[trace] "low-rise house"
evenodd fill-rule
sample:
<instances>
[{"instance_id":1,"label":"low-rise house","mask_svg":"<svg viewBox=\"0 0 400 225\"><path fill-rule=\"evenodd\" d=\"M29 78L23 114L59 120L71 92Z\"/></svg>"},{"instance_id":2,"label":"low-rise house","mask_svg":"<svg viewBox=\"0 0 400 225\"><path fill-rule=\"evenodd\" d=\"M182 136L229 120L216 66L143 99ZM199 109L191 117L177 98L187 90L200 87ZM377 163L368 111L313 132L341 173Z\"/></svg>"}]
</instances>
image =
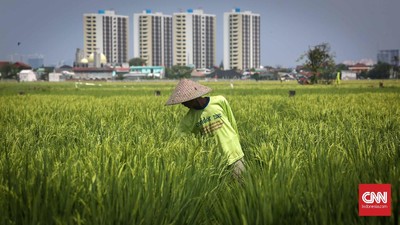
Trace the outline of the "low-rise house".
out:
<instances>
[{"instance_id":1,"label":"low-rise house","mask_svg":"<svg viewBox=\"0 0 400 225\"><path fill-rule=\"evenodd\" d=\"M372 68L372 66L369 66L365 64L361 63L358 63L354 65L348 67L349 71L354 72L357 74L361 73L362 72L367 72L371 70Z\"/></svg>"},{"instance_id":2,"label":"low-rise house","mask_svg":"<svg viewBox=\"0 0 400 225\"><path fill-rule=\"evenodd\" d=\"M18 73L19 81L22 82L28 82L37 81L37 77L36 73L35 73L31 70L22 70Z\"/></svg>"},{"instance_id":3,"label":"low-rise house","mask_svg":"<svg viewBox=\"0 0 400 225\"><path fill-rule=\"evenodd\" d=\"M165 67L161 66L131 66L130 69L129 73L123 75L124 79L128 79L147 78L157 78L161 79L164 78L165 72Z\"/></svg>"},{"instance_id":4,"label":"low-rise house","mask_svg":"<svg viewBox=\"0 0 400 225\"><path fill-rule=\"evenodd\" d=\"M105 67L96 68L92 67L74 67L73 70L74 74L72 77L73 79L92 80L107 80L112 78L112 75L114 70L113 68Z\"/></svg>"},{"instance_id":5,"label":"low-rise house","mask_svg":"<svg viewBox=\"0 0 400 225\"><path fill-rule=\"evenodd\" d=\"M241 79L242 75L242 74L238 72L234 69L228 70L223 70L217 69L213 71L213 72L206 75L207 78L224 79Z\"/></svg>"},{"instance_id":6,"label":"low-rise house","mask_svg":"<svg viewBox=\"0 0 400 225\"><path fill-rule=\"evenodd\" d=\"M357 73L349 70L342 70L341 73L341 80L356 80L357 78Z\"/></svg>"}]
</instances>

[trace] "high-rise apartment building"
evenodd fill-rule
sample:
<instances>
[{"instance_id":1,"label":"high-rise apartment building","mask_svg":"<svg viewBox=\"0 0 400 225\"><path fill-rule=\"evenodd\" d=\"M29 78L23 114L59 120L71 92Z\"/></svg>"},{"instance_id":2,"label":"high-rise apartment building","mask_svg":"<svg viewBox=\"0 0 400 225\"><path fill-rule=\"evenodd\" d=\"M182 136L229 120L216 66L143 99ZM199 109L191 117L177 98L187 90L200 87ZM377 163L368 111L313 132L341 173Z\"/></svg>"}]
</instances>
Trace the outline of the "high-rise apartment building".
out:
<instances>
[{"instance_id":1,"label":"high-rise apartment building","mask_svg":"<svg viewBox=\"0 0 400 225\"><path fill-rule=\"evenodd\" d=\"M43 55L35 54L36 55L29 56L28 59L28 64L34 69L36 69L44 66L44 57Z\"/></svg>"},{"instance_id":2,"label":"high-rise apartment building","mask_svg":"<svg viewBox=\"0 0 400 225\"><path fill-rule=\"evenodd\" d=\"M378 62L387 63L391 65L398 66L399 66L399 49L392 49L390 50L380 50L378 54L377 55L377 60Z\"/></svg>"},{"instance_id":3,"label":"high-rise apartment building","mask_svg":"<svg viewBox=\"0 0 400 225\"><path fill-rule=\"evenodd\" d=\"M134 38L133 40L134 46L133 53L135 58L141 58L146 60L146 65L151 66L160 66L171 67L173 62L172 61L172 16L168 15L164 15L161 13L152 13L151 10L147 10L139 14L134 14L133 17L134 30L133 34Z\"/></svg>"},{"instance_id":4,"label":"high-rise apartment building","mask_svg":"<svg viewBox=\"0 0 400 225\"><path fill-rule=\"evenodd\" d=\"M190 9L185 12L173 13L173 64L185 66L188 65L193 65L197 68L209 68L214 66L216 61L216 15L204 14L202 10L194 10Z\"/></svg>"},{"instance_id":5,"label":"high-rise apartment building","mask_svg":"<svg viewBox=\"0 0 400 225\"><path fill-rule=\"evenodd\" d=\"M238 7L230 12L224 13L224 69L238 69L242 70L246 69L257 68L260 66L260 15L247 11L242 12Z\"/></svg>"},{"instance_id":6,"label":"high-rise apartment building","mask_svg":"<svg viewBox=\"0 0 400 225\"><path fill-rule=\"evenodd\" d=\"M95 58L93 55L100 54L104 54L106 58L107 63L114 64L120 64L129 62L128 55L129 25L128 16L116 15L114 11L110 10L99 10L97 14L95 13L84 14L83 19L84 47L84 52L87 58L91 58L91 54Z\"/></svg>"}]
</instances>

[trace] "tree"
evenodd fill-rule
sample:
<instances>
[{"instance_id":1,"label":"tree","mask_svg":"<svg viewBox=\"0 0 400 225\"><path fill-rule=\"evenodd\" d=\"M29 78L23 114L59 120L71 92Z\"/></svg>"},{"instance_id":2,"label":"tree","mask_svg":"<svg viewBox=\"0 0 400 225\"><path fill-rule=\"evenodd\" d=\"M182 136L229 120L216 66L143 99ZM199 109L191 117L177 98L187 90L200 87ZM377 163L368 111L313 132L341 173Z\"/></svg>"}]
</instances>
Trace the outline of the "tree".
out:
<instances>
[{"instance_id":1,"label":"tree","mask_svg":"<svg viewBox=\"0 0 400 225\"><path fill-rule=\"evenodd\" d=\"M366 79L368 76L368 72L364 71L362 71L358 74L357 75L357 79Z\"/></svg>"},{"instance_id":2,"label":"tree","mask_svg":"<svg viewBox=\"0 0 400 225\"><path fill-rule=\"evenodd\" d=\"M308 51L301 56L297 61L305 59L305 63L303 64L304 68L309 70L312 74L311 81L313 83L317 83L321 76L329 77L329 75L335 71L335 67L334 54L330 52L330 45L327 43L322 43L312 47L310 47Z\"/></svg>"},{"instance_id":3,"label":"tree","mask_svg":"<svg viewBox=\"0 0 400 225\"><path fill-rule=\"evenodd\" d=\"M348 70L348 66L342 63L336 65L336 69L337 71Z\"/></svg>"},{"instance_id":4,"label":"tree","mask_svg":"<svg viewBox=\"0 0 400 225\"><path fill-rule=\"evenodd\" d=\"M224 65L222 59L219 66L219 69L222 69L220 70L224 69Z\"/></svg>"},{"instance_id":5,"label":"tree","mask_svg":"<svg viewBox=\"0 0 400 225\"><path fill-rule=\"evenodd\" d=\"M393 78L398 78L396 79L400 78L398 76L400 71L399 64L399 56L393 56L394 65L393 66L393 74L394 72L393 76L394 74Z\"/></svg>"},{"instance_id":6,"label":"tree","mask_svg":"<svg viewBox=\"0 0 400 225\"><path fill-rule=\"evenodd\" d=\"M251 78L256 80L256 81L260 80L260 74L259 73L255 73L251 75Z\"/></svg>"},{"instance_id":7,"label":"tree","mask_svg":"<svg viewBox=\"0 0 400 225\"><path fill-rule=\"evenodd\" d=\"M49 72L50 74L53 70L54 72L54 67L44 67L43 66L44 70L41 74L40 76L40 80L49 80ZM66 78L69 79L71 78Z\"/></svg>"},{"instance_id":8,"label":"tree","mask_svg":"<svg viewBox=\"0 0 400 225\"><path fill-rule=\"evenodd\" d=\"M129 60L129 66L141 66L146 65L146 60L136 57L138 58L133 58Z\"/></svg>"},{"instance_id":9,"label":"tree","mask_svg":"<svg viewBox=\"0 0 400 225\"><path fill-rule=\"evenodd\" d=\"M191 76L192 69L190 67L184 66L175 65L170 68L166 68L166 77L172 79L188 78L192 77Z\"/></svg>"},{"instance_id":10,"label":"tree","mask_svg":"<svg viewBox=\"0 0 400 225\"><path fill-rule=\"evenodd\" d=\"M377 62L379 63L375 65L373 69L372 69L368 72L367 76L372 79L388 79L390 76L390 71L392 66L390 64L381 62Z\"/></svg>"},{"instance_id":11,"label":"tree","mask_svg":"<svg viewBox=\"0 0 400 225\"><path fill-rule=\"evenodd\" d=\"M0 68L1 78L2 79L6 79L13 78L17 77L17 75L20 71L15 65L10 63L6 63Z\"/></svg>"}]
</instances>

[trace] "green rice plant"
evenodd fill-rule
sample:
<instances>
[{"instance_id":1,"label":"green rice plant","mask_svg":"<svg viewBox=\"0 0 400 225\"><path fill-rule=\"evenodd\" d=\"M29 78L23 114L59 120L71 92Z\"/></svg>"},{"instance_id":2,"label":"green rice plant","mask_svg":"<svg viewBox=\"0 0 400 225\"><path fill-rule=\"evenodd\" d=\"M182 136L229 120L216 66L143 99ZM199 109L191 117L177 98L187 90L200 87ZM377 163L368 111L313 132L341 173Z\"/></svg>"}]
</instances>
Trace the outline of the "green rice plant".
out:
<instances>
[{"instance_id":1,"label":"green rice plant","mask_svg":"<svg viewBox=\"0 0 400 225\"><path fill-rule=\"evenodd\" d=\"M178 135L177 126L186 109L178 106L164 107L169 93L173 90L175 82L98 83L94 86L81 86L76 88L74 83L0 83L0 224L394 224L398 223L400 182L400 110L397 106L400 102L398 81L385 81L385 88L379 88L375 81L345 82L340 86L300 86L294 83L238 81L203 82L214 89L213 94L222 94L229 100L237 120L246 163L246 171L241 184L233 181L212 138ZM390 183L392 187L392 217L358 217L358 187L359 183ZM294 97L288 97L288 90L297 90ZM154 90L161 90L161 96L154 96Z\"/></svg>"}]
</instances>

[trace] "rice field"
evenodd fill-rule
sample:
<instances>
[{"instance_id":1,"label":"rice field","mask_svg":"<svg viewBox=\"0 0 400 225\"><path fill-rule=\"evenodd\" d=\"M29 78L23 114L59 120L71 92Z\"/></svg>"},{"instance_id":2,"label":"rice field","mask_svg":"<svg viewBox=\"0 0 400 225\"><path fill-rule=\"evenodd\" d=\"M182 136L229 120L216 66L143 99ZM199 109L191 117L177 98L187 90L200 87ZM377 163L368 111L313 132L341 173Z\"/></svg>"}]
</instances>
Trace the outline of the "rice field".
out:
<instances>
[{"instance_id":1,"label":"rice field","mask_svg":"<svg viewBox=\"0 0 400 225\"><path fill-rule=\"evenodd\" d=\"M158 224L194 225L277 224L400 224L400 81L384 81L384 88L379 88L379 81L343 81L340 86L330 85L301 86L293 82L259 81L210 81L201 83L213 88L211 95L224 95L230 103L237 121L247 169L241 184L232 179L217 148L207 137L179 136L175 130L187 108L180 106L163 106L178 81L143 82L78 84L73 82L51 83L0 83L0 224ZM391 217L358 217L358 185L363 183L391 184ZM296 90L295 96L289 97L289 90ZM160 96L154 95L155 91L160 91Z\"/></svg>"}]
</instances>

